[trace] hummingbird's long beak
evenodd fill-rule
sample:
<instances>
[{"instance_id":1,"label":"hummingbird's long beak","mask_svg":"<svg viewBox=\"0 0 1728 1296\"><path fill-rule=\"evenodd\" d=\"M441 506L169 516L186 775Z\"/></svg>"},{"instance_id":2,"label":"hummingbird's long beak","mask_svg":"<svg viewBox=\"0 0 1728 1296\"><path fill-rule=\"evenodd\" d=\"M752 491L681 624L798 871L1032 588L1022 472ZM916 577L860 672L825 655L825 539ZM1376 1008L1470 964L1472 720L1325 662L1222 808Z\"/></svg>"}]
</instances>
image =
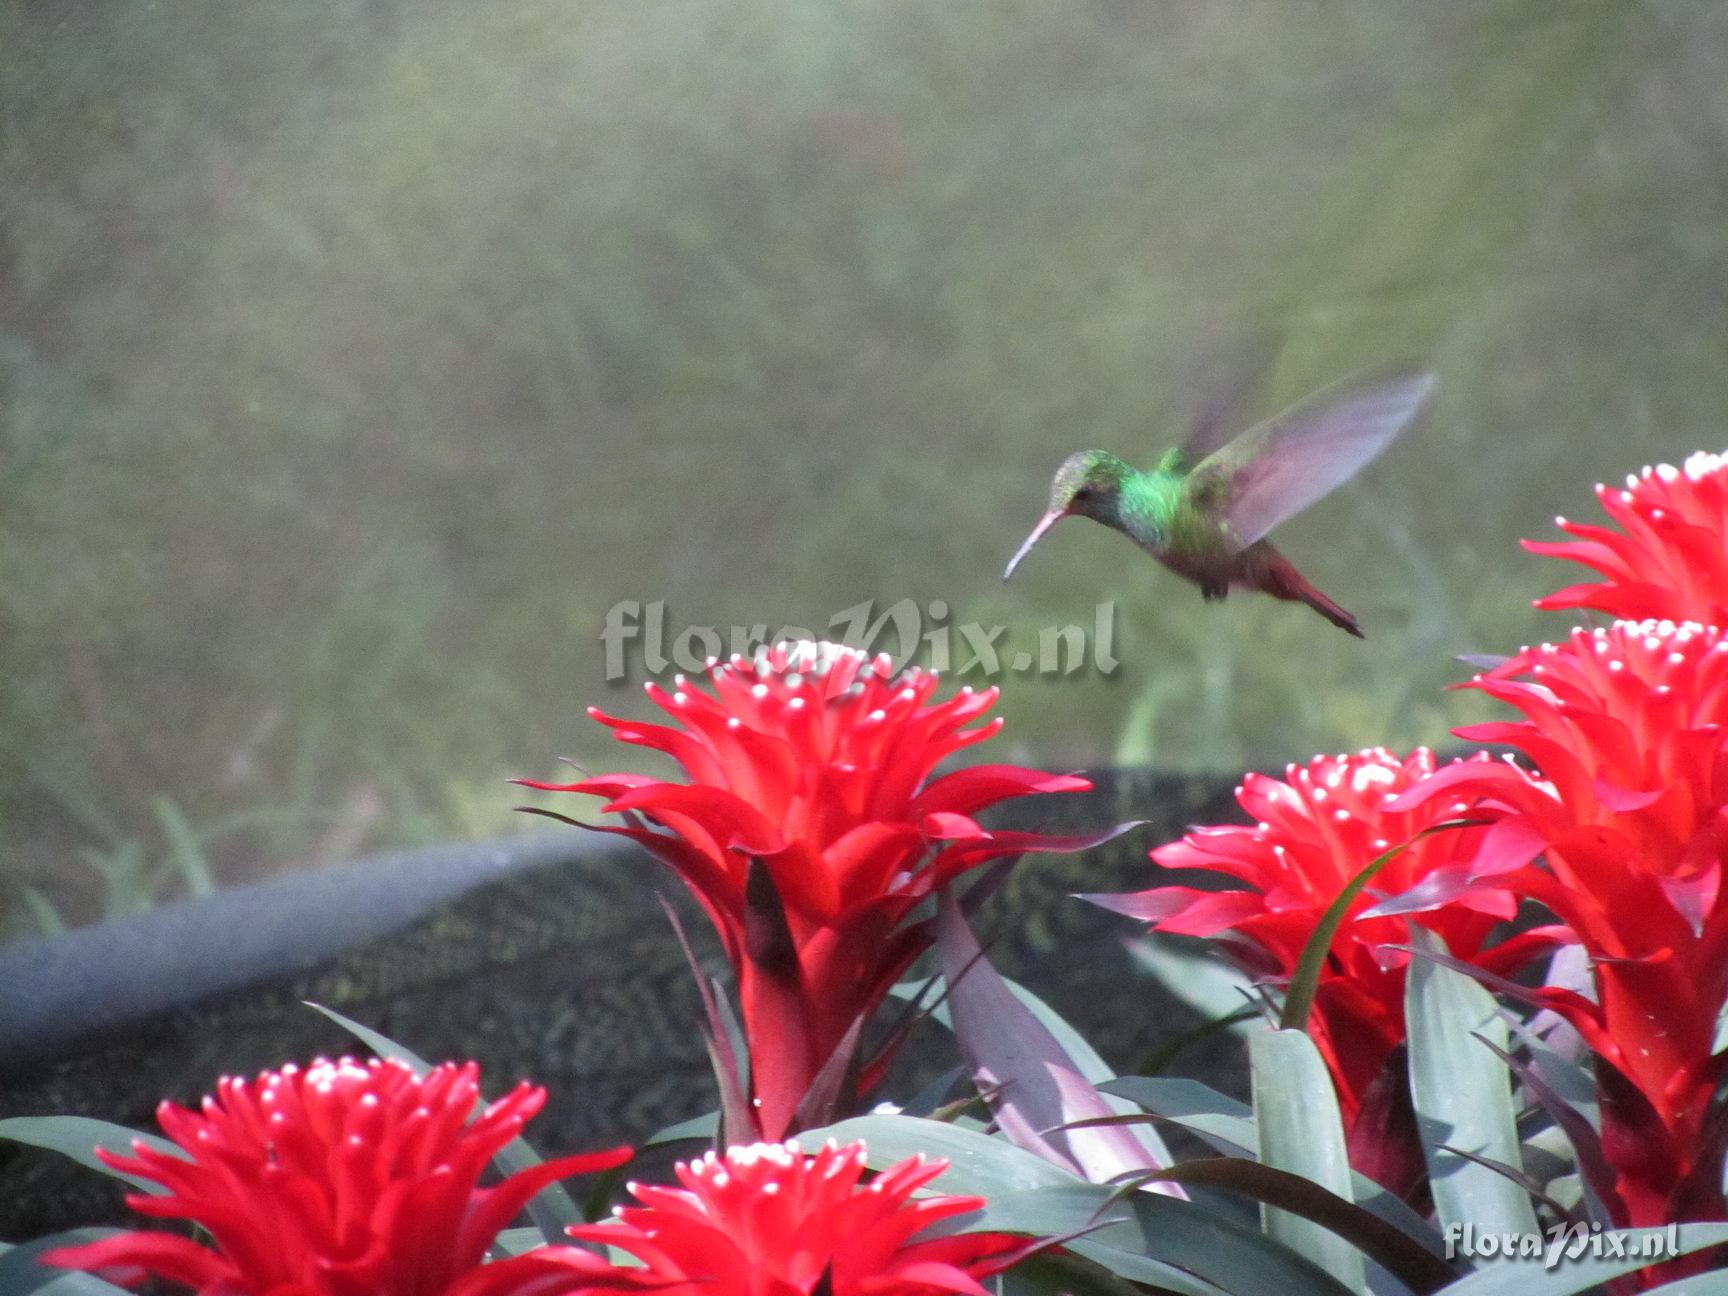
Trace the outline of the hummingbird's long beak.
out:
<instances>
[{"instance_id":1,"label":"hummingbird's long beak","mask_svg":"<svg viewBox=\"0 0 1728 1296\"><path fill-rule=\"evenodd\" d=\"M1003 576L1005 582L1009 579L1017 566L1043 535L1058 521L1067 514L1061 510L1051 510L1042 517L1008 563Z\"/></svg>"}]
</instances>

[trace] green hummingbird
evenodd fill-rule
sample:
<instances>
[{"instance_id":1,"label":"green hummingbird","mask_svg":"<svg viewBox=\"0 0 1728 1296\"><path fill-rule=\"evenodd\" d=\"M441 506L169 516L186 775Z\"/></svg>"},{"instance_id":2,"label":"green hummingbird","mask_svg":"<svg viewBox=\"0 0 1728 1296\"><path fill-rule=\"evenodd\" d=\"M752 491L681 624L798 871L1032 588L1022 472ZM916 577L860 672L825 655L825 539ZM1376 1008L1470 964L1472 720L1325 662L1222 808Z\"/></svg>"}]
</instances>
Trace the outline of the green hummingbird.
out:
<instances>
[{"instance_id":1,"label":"green hummingbird","mask_svg":"<svg viewBox=\"0 0 1728 1296\"><path fill-rule=\"evenodd\" d=\"M1410 425L1435 384L1431 371L1404 368L1334 384L1248 431L1229 439L1220 417L1200 418L1182 444L1167 451L1151 470L1139 470L1104 450L1080 451L1065 459L1052 480L1048 509L1005 568L1005 582L1039 539L1064 516L1086 516L1122 532L1171 570L1199 585L1205 600L1222 600L1232 585L1258 590L1280 599L1303 602L1354 637L1365 637L1353 616L1309 582L1266 538L1268 532L1350 479Z\"/></svg>"}]
</instances>

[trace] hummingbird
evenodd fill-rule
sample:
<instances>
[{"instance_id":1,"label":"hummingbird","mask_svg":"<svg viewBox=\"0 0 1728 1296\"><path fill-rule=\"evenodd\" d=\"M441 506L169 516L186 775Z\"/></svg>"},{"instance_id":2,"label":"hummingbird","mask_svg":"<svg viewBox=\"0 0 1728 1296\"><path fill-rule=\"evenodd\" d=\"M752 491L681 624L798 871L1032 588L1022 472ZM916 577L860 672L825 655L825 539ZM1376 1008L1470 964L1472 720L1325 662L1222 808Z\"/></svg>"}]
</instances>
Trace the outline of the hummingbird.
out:
<instances>
[{"instance_id":1,"label":"hummingbird","mask_svg":"<svg viewBox=\"0 0 1728 1296\"><path fill-rule=\"evenodd\" d=\"M1124 534L1168 568L1198 585L1205 600L1223 600L1231 585L1258 590L1279 599L1302 602L1353 636L1365 638L1355 617L1313 585L1265 538L1268 532L1349 480L1409 426L1435 385L1431 371L1403 368L1341 382L1315 393L1280 414L1232 438L1219 417L1201 417L1182 444L1167 451L1150 470L1140 470L1102 449L1080 451L1066 458L1052 480L1048 508L1006 567L1004 581L1055 523L1068 516L1088 517Z\"/></svg>"}]
</instances>

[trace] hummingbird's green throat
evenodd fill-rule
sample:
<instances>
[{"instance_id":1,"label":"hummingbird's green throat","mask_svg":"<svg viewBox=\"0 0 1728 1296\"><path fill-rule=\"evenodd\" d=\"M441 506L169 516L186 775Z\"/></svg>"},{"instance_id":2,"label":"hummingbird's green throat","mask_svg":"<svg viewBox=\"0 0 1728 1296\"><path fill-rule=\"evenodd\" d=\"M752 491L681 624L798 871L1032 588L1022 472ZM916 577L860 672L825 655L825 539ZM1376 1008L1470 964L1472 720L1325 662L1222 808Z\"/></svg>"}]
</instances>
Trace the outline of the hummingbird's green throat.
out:
<instances>
[{"instance_id":1,"label":"hummingbird's green throat","mask_svg":"<svg viewBox=\"0 0 1728 1296\"><path fill-rule=\"evenodd\" d=\"M1052 479L1048 509L1007 565L1005 580L1042 536L1065 516L1085 516L1122 532L1170 569L1198 584L1206 599L1222 599L1233 585L1260 590L1278 598L1303 602L1349 633L1363 637L1355 618L1313 586L1264 537L1269 531L1351 478L1411 423L1434 386L1432 373L1404 369L1327 388L1274 418L1226 441L1215 424L1204 424L1147 470L1138 470L1104 450L1079 451L1065 460Z\"/></svg>"}]
</instances>

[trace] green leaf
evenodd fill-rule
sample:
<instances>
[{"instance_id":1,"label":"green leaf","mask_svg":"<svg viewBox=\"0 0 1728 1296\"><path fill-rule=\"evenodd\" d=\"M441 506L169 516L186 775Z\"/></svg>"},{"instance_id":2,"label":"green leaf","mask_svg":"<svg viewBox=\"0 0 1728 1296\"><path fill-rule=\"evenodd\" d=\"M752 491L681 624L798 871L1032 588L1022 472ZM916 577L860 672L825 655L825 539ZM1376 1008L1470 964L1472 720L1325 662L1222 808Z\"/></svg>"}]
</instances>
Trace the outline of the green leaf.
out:
<instances>
[{"instance_id":1,"label":"green leaf","mask_svg":"<svg viewBox=\"0 0 1728 1296\"><path fill-rule=\"evenodd\" d=\"M1275 1292L1282 1296L1339 1296L1349 1290L1307 1258L1217 1211L1179 1198L1133 1190L1124 1198L1106 1187L1071 1180L1068 1186L1001 1194L989 1200L979 1221L966 1227L1053 1236L1067 1235L1097 1223L1101 1207L1106 1224L1064 1244L1065 1248L1095 1261L1119 1276L1186 1292L1211 1289L1252 1296ZM1185 1275L1183 1286L1176 1286L1176 1274Z\"/></svg>"},{"instance_id":2,"label":"green leaf","mask_svg":"<svg viewBox=\"0 0 1728 1296\"><path fill-rule=\"evenodd\" d=\"M1327 909L1306 944L1287 988L1280 1023L1282 1029L1305 1029L1330 948L1352 905L1377 874L1392 860L1416 842L1434 833L1480 824L1485 821L1464 819L1434 825L1379 855L1352 878Z\"/></svg>"},{"instance_id":3,"label":"green leaf","mask_svg":"<svg viewBox=\"0 0 1728 1296\"><path fill-rule=\"evenodd\" d=\"M22 889L22 895L26 905L30 910L40 933L44 936L62 935L67 929L66 922L51 900L38 888L32 885L25 885Z\"/></svg>"},{"instance_id":4,"label":"green leaf","mask_svg":"<svg viewBox=\"0 0 1728 1296\"><path fill-rule=\"evenodd\" d=\"M1215 1114L1246 1125L1252 1134L1253 1109L1249 1104L1225 1094L1199 1081L1184 1077L1121 1076L1107 1080L1100 1087L1146 1108L1166 1115Z\"/></svg>"},{"instance_id":5,"label":"green leaf","mask_svg":"<svg viewBox=\"0 0 1728 1296\"><path fill-rule=\"evenodd\" d=\"M1539 1225L1527 1191L1495 1170L1444 1149L1449 1146L1518 1168L1522 1164L1508 1067L1477 1036L1507 1049L1507 1027L1492 996L1468 976L1416 954L1409 964L1405 1008L1412 1098L1438 1216L1443 1226L1471 1224L1487 1232L1521 1234L1536 1232ZM1444 942L1426 929L1411 925L1412 949L1445 953Z\"/></svg>"},{"instance_id":6,"label":"green leaf","mask_svg":"<svg viewBox=\"0 0 1728 1296\"><path fill-rule=\"evenodd\" d=\"M0 1255L0 1296L28 1296L33 1293L55 1296L128 1296L126 1289L111 1284L91 1274L42 1266L37 1260L42 1253L63 1246L81 1245L116 1235L124 1230L109 1228L80 1228L62 1232L11 1247Z\"/></svg>"},{"instance_id":7,"label":"green leaf","mask_svg":"<svg viewBox=\"0 0 1728 1296\"><path fill-rule=\"evenodd\" d=\"M526 1210L548 1244L566 1242L565 1228L583 1221L582 1213L566 1187L555 1181L542 1189L529 1201ZM394 1040L317 1003L307 1002L309 1006L354 1035L380 1056L400 1061L422 1076L432 1069L431 1064ZM519 1136L499 1151L492 1161L504 1177L542 1165L544 1160L523 1137ZM476 1102L476 1113L484 1107L485 1101L483 1097Z\"/></svg>"},{"instance_id":8,"label":"green leaf","mask_svg":"<svg viewBox=\"0 0 1728 1296\"><path fill-rule=\"evenodd\" d=\"M1250 1155L1258 1155L1258 1136L1249 1106L1209 1088L1200 1082L1181 1077L1128 1076L1115 1078L1100 1085L1100 1091L1126 1099L1139 1108L1193 1131L1219 1150L1227 1153L1244 1152Z\"/></svg>"},{"instance_id":9,"label":"green leaf","mask_svg":"<svg viewBox=\"0 0 1728 1296\"><path fill-rule=\"evenodd\" d=\"M1648 1258L1595 1259L1586 1254L1574 1259L1560 1258L1550 1270L1545 1251L1541 1268L1535 1262L1491 1264L1442 1289L1436 1296L1571 1296L1651 1264ZM1662 1250L1664 1258L1676 1253L1683 1255L1707 1247L1728 1243L1728 1223L1694 1223L1674 1226L1676 1252ZM1664 1288L1672 1296L1713 1296L1719 1289L1713 1286L1693 1286L1706 1277L1719 1278L1722 1274L1683 1279ZM1643 1238L1653 1235L1666 1240L1667 1229L1614 1230L1613 1235L1627 1240L1629 1249L1636 1250Z\"/></svg>"},{"instance_id":10,"label":"green leaf","mask_svg":"<svg viewBox=\"0 0 1728 1296\"><path fill-rule=\"evenodd\" d=\"M965 1066L957 1066L949 1069L933 1079L903 1104L902 1109L906 1114L917 1116L930 1116L945 1108L949 1102L949 1096L966 1073ZM976 1091L968 1087L968 1103L977 1099Z\"/></svg>"},{"instance_id":11,"label":"green leaf","mask_svg":"<svg viewBox=\"0 0 1728 1296\"><path fill-rule=\"evenodd\" d=\"M412 1051L382 1033L361 1024L327 1007L311 1001L304 1001L306 1005L328 1018L363 1042L378 1056L399 1061L410 1067L419 1076L423 1076L433 1069L433 1065Z\"/></svg>"},{"instance_id":12,"label":"green leaf","mask_svg":"<svg viewBox=\"0 0 1728 1296\"><path fill-rule=\"evenodd\" d=\"M1079 1256L1042 1253L1022 1260L998 1280L1004 1296L1139 1296L1145 1288L1134 1286Z\"/></svg>"},{"instance_id":13,"label":"green leaf","mask_svg":"<svg viewBox=\"0 0 1728 1296\"><path fill-rule=\"evenodd\" d=\"M1077 1184L1071 1189L1049 1189L1023 1194L1004 1193L990 1200L979 1219L969 1219L969 1230L993 1229L1046 1236L1066 1236L1097 1225L1096 1212L1110 1203L1110 1195L1098 1186ZM1124 1207L1116 1212L1126 1224L1116 1226L1116 1242L1102 1241L1103 1229L1069 1241L1063 1249L1083 1257L1117 1277L1147 1283L1176 1296L1232 1296L1232 1291L1179 1266L1155 1258L1133 1245L1124 1246L1123 1228L1132 1226L1132 1211Z\"/></svg>"},{"instance_id":14,"label":"green leaf","mask_svg":"<svg viewBox=\"0 0 1728 1296\"><path fill-rule=\"evenodd\" d=\"M1440 1288L1456 1276L1453 1267L1398 1226L1301 1175L1237 1156L1191 1160L1157 1175L1194 1187L1215 1187L1242 1194L1258 1202L1301 1216L1347 1241L1415 1291L1427 1293Z\"/></svg>"},{"instance_id":15,"label":"green leaf","mask_svg":"<svg viewBox=\"0 0 1728 1296\"><path fill-rule=\"evenodd\" d=\"M1131 957L1173 995L1201 1017L1210 1020L1233 1018L1237 1012L1260 1001L1249 978L1202 947L1195 947L1188 939L1161 933L1149 933L1125 942ZM1226 1027L1234 1036L1246 1040L1246 1022Z\"/></svg>"},{"instance_id":16,"label":"green leaf","mask_svg":"<svg viewBox=\"0 0 1728 1296\"><path fill-rule=\"evenodd\" d=\"M808 1150L831 1138L843 1144L865 1139L869 1164L879 1170L918 1153L951 1162L936 1184L942 1192L982 1196L988 1200L981 1219L966 1216L965 1229L997 1229L1034 1236L1065 1236L1093 1227L1102 1207L1115 1222L1063 1245L1117 1275L1187 1296L1218 1296L1219 1292L1261 1296L1270 1291L1293 1296L1338 1296L1347 1290L1304 1258L1267 1239L1255 1229L1180 1199L1144 1192L1113 1202L1114 1189L1087 1183L1005 1140L930 1120L886 1115L854 1118L798 1136Z\"/></svg>"},{"instance_id":17,"label":"green leaf","mask_svg":"<svg viewBox=\"0 0 1728 1296\"><path fill-rule=\"evenodd\" d=\"M82 1116L63 1115L42 1117L17 1117L0 1120L0 1138L57 1152L101 1173L124 1181L150 1194L163 1196L168 1190L154 1181L113 1169L97 1158L95 1148L101 1147L114 1154L132 1156L134 1141L139 1141L160 1152L185 1159L185 1153L176 1145L163 1137L102 1120Z\"/></svg>"},{"instance_id":18,"label":"green leaf","mask_svg":"<svg viewBox=\"0 0 1728 1296\"><path fill-rule=\"evenodd\" d=\"M546 1240L538 1227L505 1228L497 1236L492 1250L501 1256L508 1257L522 1254L546 1244Z\"/></svg>"},{"instance_id":19,"label":"green leaf","mask_svg":"<svg viewBox=\"0 0 1728 1296\"><path fill-rule=\"evenodd\" d=\"M830 1138L843 1145L862 1139L867 1143L869 1164L878 1170L917 1154L946 1160L951 1164L941 1179L945 1191L991 1197L1043 1187L1049 1188L1084 1182L1048 1162L1003 1140L943 1122L901 1115L872 1115L848 1119L797 1136L800 1145L811 1152ZM1100 1189L1098 1201L1107 1195Z\"/></svg>"},{"instance_id":20,"label":"green leaf","mask_svg":"<svg viewBox=\"0 0 1728 1296\"><path fill-rule=\"evenodd\" d=\"M1314 1042L1303 1030L1264 1030L1254 1031L1249 1040L1253 1097L1260 1157L1268 1165L1309 1180L1347 1202L1352 1200L1353 1185L1343 1128L1330 1075ZM1354 1292L1366 1292L1366 1275L1360 1251L1328 1228L1287 1211L1262 1204L1262 1222L1267 1235L1310 1258Z\"/></svg>"},{"instance_id":21,"label":"green leaf","mask_svg":"<svg viewBox=\"0 0 1728 1296\"><path fill-rule=\"evenodd\" d=\"M1575 1173L1559 1176L1548 1181L1545 1185L1545 1191L1549 1198L1563 1207L1568 1217L1587 1215L1591 1205L1586 1202L1582 1176Z\"/></svg>"},{"instance_id":22,"label":"green leaf","mask_svg":"<svg viewBox=\"0 0 1728 1296\"><path fill-rule=\"evenodd\" d=\"M639 1153L655 1147L678 1142L700 1140L712 1144L718 1135L719 1112L708 1112L659 1130L642 1143L638 1149Z\"/></svg>"},{"instance_id":23,"label":"green leaf","mask_svg":"<svg viewBox=\"0 0 1728 1296\"><path fill-rule=\"evenodd\" d=\"M142 842L135 839L121 842L107 849L86 848L78 852L79 858L102 875L104 882L103 917L110 918L141 911L150 907L156 900L155 888L145 875L146 869Z\"/></svg>"},{"instance_id":24,"label":"green leaf","mask_svg":"<svg viewBox=\"0 0 1728 1296\"><path fill-rule=\"evenodd\" d=\"M1091 1263L1068 1256L1034 1255L1016 1265L999 1280L1002 1296L1138 1296L1143 1289L1129 1284Z\"/></svg>"},{"instance_id":25,"label":"green leaf","mask_svg":"<svg viewBox=\"0 0 1728 1296\"><path fill-rule=\"evenodd\" d=\"M1562 1054L1518 1021L1503 1014L1538 1075L1549 1087L1557 1098L1570 1106L1595 1128L1601 1127L1594 1078L1584 1064Z\"/></svg>"},{"instance_id":26,"label":"green leaf","mask_svg":"<svg viewBox=\"0 0 1728 1296\"><path fill-rule=\"evenodd\" d=\"M176 804L168 796L153 797L152 808L163 830L169 849L169 861L191 894L195 896L208 895L216 889L216 882L205 853L194 830Z\"/></svg>"},{"instance_id":27,"label":"green leaf","mask_svg":"<svg viewBox=\"0 0 1728 1296\"><path fill-rule=\"evenodd\" d=\"M932 1002L932 986L940 983L939 975L933 974L928 977L922 977L897 983L890 990L891 996L906 1003L921 1002L927 1006L927 1016L952 1032L952 1022L945 999L939 996Z\"/></svg>"},{"instance_id":28,"label":"green leaf","mask_svg":"<svg viewBox=\"0 0 1728 1296\"><path fill-rule=\"evenodd\" d=\"M1101 1087L1107 1091L1132 1099L1137 1105L1194 1132L1227 1155L1241 1151L1257 1157L1258 1137L1249 1107L1198 1082L1177 1077L1121 1077ZM1353 1172L1353 1196L1357 1205L1400 1229L1434 1255L1443 1255L1443 1241L1437 1231L1403 1201L1370 1178Z\"/></svg>"}]
</instances>

